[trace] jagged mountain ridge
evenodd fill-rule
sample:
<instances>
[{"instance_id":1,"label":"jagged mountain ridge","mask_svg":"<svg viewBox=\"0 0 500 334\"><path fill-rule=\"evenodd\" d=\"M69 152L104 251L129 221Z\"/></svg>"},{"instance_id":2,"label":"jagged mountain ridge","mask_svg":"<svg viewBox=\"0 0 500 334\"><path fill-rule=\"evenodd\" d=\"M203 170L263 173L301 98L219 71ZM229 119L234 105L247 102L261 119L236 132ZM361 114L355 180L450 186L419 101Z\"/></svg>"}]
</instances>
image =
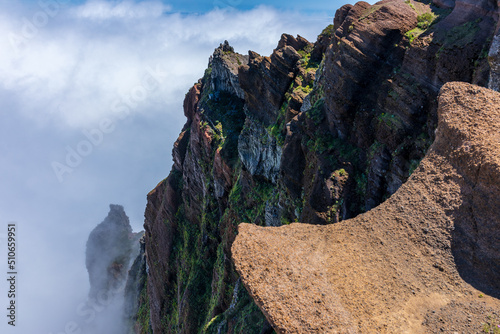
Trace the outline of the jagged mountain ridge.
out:
<instances>
[{"instance_id":1,"label":"jagged mountain ridge","mask_svg":"<svg viewBox=\"0 0 500 334\"><path fill-rule=\"evenodd\" d=\"M145 217L146 255L149 271L147 279L147 298L143 299L136 332L147 333L150 325L154 333L265 333L273 331L260 311L240 285L231 260L231 249L240 221L273 227L297 221L319 224L335 223L375 207L399 188L419 163L433 139L437 120L437 97L440 87L448 81L466 81L486 86L491 75L487 56L498 20L498 6L495 1L412 1L384 0L372 6L364 2L345 6L337 11L333 25L324 30L314 45L302 38L284 34L270 58L250 51L248 56L239 55L226 43L216 49L205 75L186 95L184 110L187 121L173 149L174 164L170 175L149 194Z\"/></svg>"}]
</instances>

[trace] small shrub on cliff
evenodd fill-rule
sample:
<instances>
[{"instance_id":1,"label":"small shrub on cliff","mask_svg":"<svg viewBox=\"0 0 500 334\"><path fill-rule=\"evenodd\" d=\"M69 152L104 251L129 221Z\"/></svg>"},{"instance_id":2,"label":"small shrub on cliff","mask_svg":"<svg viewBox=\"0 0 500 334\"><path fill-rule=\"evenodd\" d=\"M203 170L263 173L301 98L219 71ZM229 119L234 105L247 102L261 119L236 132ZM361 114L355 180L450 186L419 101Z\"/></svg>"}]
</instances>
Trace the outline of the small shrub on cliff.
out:
<instances>
[{"instance_id":1,"label":"small shrub on cliff","mask_svg":"<svg viewBox=\"0 0 500 334\"><path fill-rule=\"evenodd\" d=\"M414 40L435 23L438 21L439 17L434 14L434 13L429 12L419 15L417 18L417 27L405 33L405 35L409 40L411 44Z\"/></svg>"},{"instance_id":2,"label":"small shrub on cliff","mask_svg":"<svg viewBox=\"0 0 500 334\"><path fill-rule=\"evenodd\" d=\"M417 27L421 29L427 29L434 21L436 17L433 13L430 12L419 15L417 18Z\"/></svg>"},{"instance_id":3,"label":"small shrub on cliff","mask_svg":"<svg viewBox=\"0 0 500 334\"><path fill-rule=\"evenodd\" d=\"M278 122L271 126L269 132L276 140L279 146L283 146L285 138L285 135L282 130L281 132L283 126L282 125L283 122Z\"/></svg>"},{"instance_id":4,"label":"small shrub on cliff","mask_svg":"<svg viewBox=\"0 0 500 334\"><path fill-rule=\"evenodd\" d=\"M423 33L423 30L419 28L415 28L415 29L409 31L405 33L405 35L409 40L410 45L418 36Z\"/></svg>"},{"instance_id":5,"label":"small shrub on cliff","mask_svg":"<svg viewBox=\"0 0 500 334\"><path fill-rule=\"evenodd\" d=\"M289 102L291 99L290 95L288 94L285 99L285 101L281 107L276 122L267 129L269 134L275 138L279 146L283 146L285 138L285 114L288 107ZM293 90L293 82L289 90Z\"/></svg>"},{"instance_id":6,"label":"small shrub on cliff","mask_svg":"<svg viewBox=\"0 0 500 334\"><path fill-rule=\"evenodd\" d=\"M347 174L346 170L342 168L343 169L336 170L334 173L334 175L342 176L346 176Z\"/></svg>"},{"instance_id":7,"label":"small shrub on cliff","mask_svg":"<svg viewBox=\"0 0 500 334\"><path fill-rule=\"evenodd\" d=\"M137 319L136 322L135 327L142 331L140 333L147 333L150 326L150 316L149 297L147 293L146 283L144 281L144 285L140 293L139 300L139 309L136 315Z\"/></svg>"},{"instance_id":8,"label":"small shrub on cliff","mask_svg":"<svg viewBox=\"0 0 500 334\"><path fill-rule=\"evenodd\" d=\"M405 3L409 5L412 9L416 11L416 9L414 5L412 4L410 0L405 0Z\"/></svg>"},{"instance_id":9,"label":"small shrub on cliff","mask_svg":"<svg viewBox=\"0 0 500 334\"><path fill-rule=\"evenodd\" d=\"M415 159L410 161L410 164L408 172L409 176L411 176L415 170L419 165L420 164L420 160L417 160Z\"/></svg>"},{"instance_id":10,"label":"small shrub on cliff","mask_svg":"<svg viewBox=\"0 0 500 334\"><path fill-rule=\"evenodd\" d=\"M335 25L331 24L329 25L321 32L320 36L323 35L329 36L333 36L334 32L335 32L334 27L334 26Z\"/></svg>"},{"instance_id":11,"label":"small shrub on cliff","mask_svg":"<svg viewBox=\"0 0 500 334\"><path fill-rule=\"evenodd\" d=\"M324 112L324 99L320 99L314 104L313 108L312 108L306 112L307 117L311 119L314 123L315 125L319 125L324 118L325 117Z\"/></svg>"},{"instance_id":12,"label":"small shrub on cliff","mask_svg":"<svg viewBox=\"0 0 500 334\"><path fill-rule=\"evenodd\" d=\"M378 123L379 125L384 124L390 129L395 130L399 129L403 126L401 121L396 115L387 113L382 113L377 117ZM390 93L388 94L395 99L397 99ZM394 94L398 94L396 93L394 92Z\"/></svg>"}]
</instances>

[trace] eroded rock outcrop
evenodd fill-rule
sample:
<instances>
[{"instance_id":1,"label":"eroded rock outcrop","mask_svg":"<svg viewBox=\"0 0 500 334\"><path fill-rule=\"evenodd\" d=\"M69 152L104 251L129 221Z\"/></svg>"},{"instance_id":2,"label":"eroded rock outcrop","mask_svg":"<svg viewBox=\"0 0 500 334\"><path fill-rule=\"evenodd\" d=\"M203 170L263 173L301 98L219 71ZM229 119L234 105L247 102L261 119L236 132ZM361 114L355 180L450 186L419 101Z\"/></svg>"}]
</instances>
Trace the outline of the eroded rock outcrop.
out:
<instances>
[{"instance_id":1,"label":"eroded rock outcrop","mask_svg":"<svg viewBox=\"0 0 500 334\"><path fill-rule=\"evenodd\" d=\"M137 233L133 232L128 218L122 206L111 204L109 213L105 219L93 229L89 236L86 246L86 264L89 276L90 284L89 298L85 310L90 310L94 312L83 328L83 333L107 333L111 334L128 333L132 325L129 320L135 317L138 301L138 294L140 290L137 284L131 284L126 288L126 282L134 279L139 273L132 269L132 279L129 271L131 263L140 251L139 240L142 236L142 232Z\"/></svg>"},{"instance_id":2,"label":"eroded rock outcrop","mask_svg":"<svg viewBox=\"0 0 500 334\"><path fill-rule=\"evenodd\" d=\"M235 95L240 99L244 99L244 93L240 86L238 75L238 68L240 65L247 64L249 57L234 52L234 48L229 45L228 41L225 41L214 53L210 61L209 67L211 68L211 88L216 94L221 91L225 91Z\"/></svg>"},{"instance_id":3,"label":"eroded rock outcrop","mask_svg":"<svg viewBox=\"0 0 500 334\"><path fill-rule=\"evenodd\" d=\"M292 36L283 34L278 46L270 57L259 56L255 54L251 56L248 65L244 65L239 68L239 78L241 86L245 92L245 98L246 106L250 115L267 126L275 122L284 99L284 95L288 90L297 70L296 63L302 58L298 51L302 51L311 44L302 38L296 39Z\"/></svg>"},{"instance_id":4,"label":"eroded rock outcrop","mask_svg":"<svg viewBox=\"0 0 500 334\"><path fill-rule=\"evenodd\" d=\"M232 249L236 267L245 285L278 333L351 333L368 332L393 333L480 332L485 324L491 324L487 316L498 317L500 290L500 217L498 209L500 202L500 93L464 83L450 83L443 87L439 100L439 123L433 145L411 178L385 203L359 217L329 226L298 224L276 228L265 228L243 223Z\"/></svg>"},{"instance_id":5,"label":"eroded rock outcrop","mask_svg":"<svg viewBox=\"0 0 500 334\"><path fill-rule=\"evenodd\" d=\"M436 108L436 98L441 86L448 81L465 81L487 86L489 69L486 57L498 19L497 10L491 1L471 2L459 1L447 10L416 1L409 2L385 0L371 6L364 2L359 2L352 6L346 6L337 12L333 40L325 54L324 69L317 85L319 97L323 91L325 105L322 112L328 126L328 131L304 129L308 137L323 137L328 134L342 142L341 148L345 150L361 149L358 155L349 158L340 149L334 149L334 154L338 156L338 163L327 165L322 158L319 162L322 170L344 168L341 164L350 163L355 167L349 171L350 179L357 179L358 197L362 202L347 208L346 216L351 217L376 205L400 187L422 157L433 138L437 119ZM326 207L318 211L327 212Z\"/></svg>"},{"instance_id":6,"label":"eroded rock outcrop","mask_svg":"<svg viewBox=\"0 0 500 334\"><path fill-rule=\"evenodd\" d=\"M132 254L134 239L134 235L128 218L122 206L111 204L108 215L90 234L86 246L86 264L89 275L90 285L90 290L89 294L90 298L97 298L98 294L102 294L106 295L110 290L117 290L125 281L127 277L128 267Z\"/></svg>"}]
</instances>

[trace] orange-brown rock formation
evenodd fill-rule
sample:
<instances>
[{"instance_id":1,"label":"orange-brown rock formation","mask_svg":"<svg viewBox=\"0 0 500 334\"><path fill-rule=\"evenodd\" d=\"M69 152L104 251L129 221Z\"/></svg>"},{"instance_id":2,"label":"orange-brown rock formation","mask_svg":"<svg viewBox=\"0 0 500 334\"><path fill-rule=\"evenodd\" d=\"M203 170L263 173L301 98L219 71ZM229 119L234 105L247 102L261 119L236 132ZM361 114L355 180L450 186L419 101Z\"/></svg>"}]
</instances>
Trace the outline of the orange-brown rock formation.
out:
<instances>
[{"instance_id":1,"label":"orange-brown rock formation","mask_svg":"<svg viewBox=\"0 0 500 334\"><path fill-rule=\"evenodd\" d=\"M441 90L438 110L439 122L434 143L412 177L387 201L370 211L355 218L327 226L300 224L278 227L262 227L242 223L232 249L233 260L245 286L278 333L478 333L500 316L500 120L500 94L474 85L456 82L447 84Z\"/></svg>"}]
</instances>

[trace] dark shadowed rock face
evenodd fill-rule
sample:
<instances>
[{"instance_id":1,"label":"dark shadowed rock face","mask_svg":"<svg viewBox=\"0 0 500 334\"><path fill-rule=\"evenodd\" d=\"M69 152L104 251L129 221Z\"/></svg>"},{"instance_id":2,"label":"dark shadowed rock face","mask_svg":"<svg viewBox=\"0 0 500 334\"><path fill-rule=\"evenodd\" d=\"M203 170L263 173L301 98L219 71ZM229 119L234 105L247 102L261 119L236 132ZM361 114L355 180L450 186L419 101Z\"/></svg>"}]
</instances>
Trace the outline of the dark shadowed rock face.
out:
<instances>
[{"instance_id":1,"label":"dark shadowed rock face","mask_svg":"<svg viewBox=\"0 0 500 334\"><path fill-rule=\"evenodd\" d=\"M238 151L239 157L245 167L253 175L260 175L273 182L276 183L280 169L280 165L282 154L282 149L277 143L275 138L268 133L265 129L249 119L246 119L245 128L240 135L238 143Z\"/></svg>"},{"instance_id":2,"label":"dark shadowed rock face","mask_svg":"<svg viewBox=\"0 0 500 334\"><path fill-rule=\"evenodd\" d=\"M455 5L455 0L433 0L433 2L437 7L447 9L452 9Z\"/></svg>"},{"instance_id":3,"label":"dark shadowed rock face","mask_svg":"<svg viewBox=\"0 0 500 334\"><path fill-rule=\"evenodd\" d=\"M302 38L295 39L293 36L283 34L278 46L270 57L251 57L249 64L239 67L239 78L241 86L245 92L246 105L248 109L248 113L267 126L273 123L278 115L278 112L284 100L284 96L295 76L297 68L296 65L297 61L301 59L301 55L297 52L313 45ZM300 49L296 49L292 46L294 46Z\"/></svg>"},{"instance_id":4,"label":"dark shadowed rock face","mask_svg":"<svg viewBox=\"0 0 500 334\"><path fill-rule=\"evenodd\" d=\"M86 266L89 274L90 286L89 298L95 298L100 294L106 294L109 290L118 289L125 281L127 277L128 265L130 260L134 238L128 217L126 215L122 206L111 204L108 216L90 233L86 248Z\"/></svg>"},{"instance_id":5,"label":"dark shadowed rock face","mask_svg":"<svg viewBox=\"0 0 500 334\"><path fill-rule=\"evenodd\" d=\"M145 239L143 235L139 241L139 253L132 264L129 271L124 293L124 322L129 333L135 333L146 332L150 331L149 320L149 314L144 312L144 303L147 298L146 284L147 278L147 267L145 255ZM142 305L143 309L141 310Z\"/></svg>"},{"instance_id":6,"label":"dark shadowed rock face","mask_svg":"<svg viewBox=\"0 0 500 334\"><path fill-rule=\"evenodd\" d=\"M488 54L488 59L491 70L489 79L488 88L496 91L500 91L500 31L497 31L496 35L494 36L492 44Z\"/></svg>"}]
</instances>

